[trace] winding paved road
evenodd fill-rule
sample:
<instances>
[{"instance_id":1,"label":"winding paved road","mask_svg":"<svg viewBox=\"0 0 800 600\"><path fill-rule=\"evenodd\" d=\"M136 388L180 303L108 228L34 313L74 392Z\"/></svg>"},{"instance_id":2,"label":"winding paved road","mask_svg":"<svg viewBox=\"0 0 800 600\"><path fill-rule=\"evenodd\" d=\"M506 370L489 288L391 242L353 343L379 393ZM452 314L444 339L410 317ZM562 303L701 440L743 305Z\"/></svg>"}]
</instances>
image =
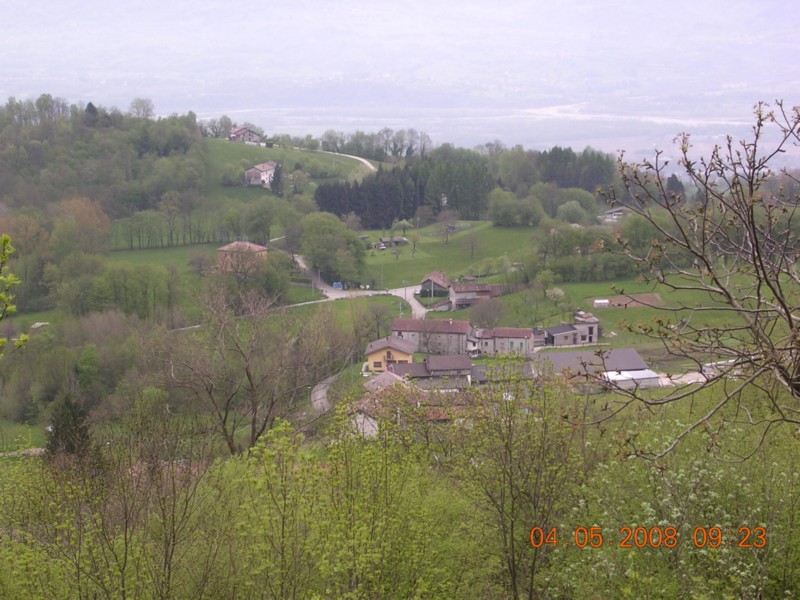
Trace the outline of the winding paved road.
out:
<instances>
[{"instance_id":1,"label":"winding paved road","mask_svg":"<svg viewBox=\"0 0 800 600\"><path fill-rule=\"evenodd\" d=\"M308 267L303 256L294 254L294 260L302 272L311 279L313 287L320 290L325 297L324 299L293 305L298 306L338 300L345 298L368 296L391 295L405 300L411 306L413 318L425 318L427 310L415 297L414 292L418 290L418 286L409 286L385 290L348 290L336 289L320 278L318 273ZM311 402L316 413L320 415L329 411L331 406L327 398L327 392L330 385L335 381L339 374L335 374L324 379L313 388L311 394Z\"/></svg>"},{"instance_id":2,"label":"winding paved road","mask_svg":"<svg viewBox=\"0 0 800 600\"><path fill-rule=\"evenodd\" d=\"M417 285L384 290L349 290L335 289L321 278L317 272L308 267L303 257L295 254L294 259L301 271L311 279L313 287L320 290L326 298L297 305L311 304L346 298L369 296L390 295L404 299L411 306L413 318L424 318L428 310L415 298L414 292L419 289Z\"/></svg>"}]
</instances>

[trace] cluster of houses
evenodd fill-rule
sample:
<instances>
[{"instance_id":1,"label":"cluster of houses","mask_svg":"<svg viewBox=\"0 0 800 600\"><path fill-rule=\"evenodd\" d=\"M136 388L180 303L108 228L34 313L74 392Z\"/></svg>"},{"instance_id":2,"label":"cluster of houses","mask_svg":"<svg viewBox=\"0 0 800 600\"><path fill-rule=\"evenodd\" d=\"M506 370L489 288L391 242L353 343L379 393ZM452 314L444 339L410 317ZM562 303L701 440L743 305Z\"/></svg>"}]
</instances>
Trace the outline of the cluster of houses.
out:
<instances>
[{"instance_id":1,"label":"cluster of houses","mask_svg":"<svg viewBox=\"0 0 800 600\"><path fill-rule=\"evenodd\" d=\"M377 373L364 384L367 392L357 404L351 419L357 430L368 437L377 434L380 420L401 418L397 400L398 395L406 408L415 409L419 417L430 423L445 423L468 416L471 391L504 374L493 373L487 363L473 364L469 355L427 355L422 362L413 362L413 353L417 347L415 342L394 336L372 342L366 350L370 363ZM515 362L509 367L515 377L531 380L549 377L562 377L573 386L588 390L615 388L628 389L644 389L662 386L660 375L651 370L634 348L605 349L583 348L570 350L538 352L524 362ZM399 388L402 394L391 394Z\"/></svg>"},{"instance_id":2,"label":"cluster of houses","mask_svg":"<svg viewBox=\"0 0 800 600\"><path fill-rule=\"evenodd\" d=\"M486 381L487 377L486 363L474 365L470 356L465 354L427 355L422 362L413 362L415 343L393 336L370 342L366 350L370 372L377 375L366 384L368 390L375 385L373 381L394 381L401 379L411 382L415 387L423 390L458 391ZM523 363L522 376L527 377L550 375L565 375L572 379L586 381L587 377L597 383L605 382L610 386L625 389L637 388L642 389L662 386L660 376L652 371L634 348L602 349L584 349L538 352Z\"/></svg>"},{"instance_id":3,"label":"cluster of houses","mask_svg":"<svg viewBox=\"0 0 800 600\"><path fill-rule=\"evenodd\" d=\"M471 359L482 356L515 355L537 364L546 359L550 361L555 372L586 373L585 365L597 362L592 357L598 354L595 349L582 349L569 352L538 352L542 350L598 344L599 332L599 321L590 314L579 310L574 324L564 324L544 329L532 328L476 328L465 320L437 319L433 320L401 318L395 319L392 326L392 334L371 342L366 349L365 374L378 374L386 372L412 380L422 389L440 388L445 380L448 388L461 389L481 380L472 365ZM604 376L608 382L623 387L655 387L660 385L660 377L650 370L635 349L615 349L603 352L603 363L607 368ZM413 363L414 353L427 354L423 362ZM541 371L540 367L529 372Z\"/></svg>"},{"instance_id":4,"label":"cluster of houses","mask_svg":"<svg viewBox=\"0 0 800 600\"><path fill-rule=\"evenodd\" d=\"M559 347L598 344L601 334L599 320L589 312L577 311L572 324L565 323L545 328L526 328L506 327L484 328L474 327L469 321L450 319L424 319L400 318L393 320L392 335L379 342L398 344L402 347L407 347L409 341L413 347L412 352L441 355L465 355L473 358L488 355L514 354L531 357L537 349L548 346ZM376 368L373 361L369 363L369 370L378 371L385 369Z\"/></svg>"},{"instance_id":5,"label":"cluster of houses","mask_svg":"<svg viewBox=\"0 0 800 600\"><path fill-rule=\"evenodd\" d=\"M443 319L394 319L391 334L367 345L364 372L372 377L364 384L367 392L357 405L353 418L354 425L365 435L374 435L387 408L382 399L389 390L401 385L409 399L423 414L427 421L440 422L452 420L454 415L466 410L464 394L490 380L490 369L486 363L473 364L473 358L490 355L514 355L524 359L511 366L517 376L528 380L548 376L564 377L573 385L595 389L609 388L640 389L660 387L662 383L660 376L652 371L634 348L602 349L585 347L599 343L600 326L596 317L583 311L578 311L572 324L563 324L547 328L478 328L463 320ZM421 362L413 362L415 352L427 355Z\"/></svg>"}]
</instances>

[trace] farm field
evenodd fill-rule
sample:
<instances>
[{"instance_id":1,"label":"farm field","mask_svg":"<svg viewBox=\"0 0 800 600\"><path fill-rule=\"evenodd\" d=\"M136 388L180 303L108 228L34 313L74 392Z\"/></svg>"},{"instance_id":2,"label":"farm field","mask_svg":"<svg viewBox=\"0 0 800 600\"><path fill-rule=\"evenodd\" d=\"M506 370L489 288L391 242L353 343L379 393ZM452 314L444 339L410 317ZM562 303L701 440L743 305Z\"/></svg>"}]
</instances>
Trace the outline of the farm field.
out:
<instances>
[{"instance_id":1,"label":"farm field","mask_svg":"<svg viewBox=\"0 0 800 600\"><path fill-rule=\"evenodd\" d=\"M481 263L491 263L493 272L497 260L507 255L511 261L525 250L532 233L530 228L499 228L486 221L458 222L459 232L451 234L446 244L438 225L432 225L416 230L409 230L406 235L410 241L415 234L418 238L415 255L411 256L413 243L398 247L399 253L396 257L391 249L368 251L366 259L366 282L388 289L418 284L427 273L436 270L445 272L452 280L461 275L476 274ZM379 237L392 235L386 231L360 231L360 235L370 235L370 241L375 241Z\"/></svg>"},{"instance_id":2,"label":"farm field","mask_svg":"<svg viewBox=\"0 0 800 600\"><path fill-rule=\"evenodd\" d=\"M40 448L45 446L46 439L44 427L40 425L31 425L16 423L0 417L0 452L12 452L29 448Z\"/></svg>"},{"instance_id":3,"label":"farm field","mask_svg":"<svg viewBox=\"0 0 800 600\"><path fill-rule=\"evenodd\" d=\"M212 263L216 261L216 249L220 246L217 244L205 244L189 246L177 246L168 248L133 250L119 250L109 253L108 259L111 263L122 264L133 267L140 266L147 266L156 267L171 264L175 265L181 275L197 275L189 263L191 258L199 253L205 255Z\"/></svg>"}]
</instances>

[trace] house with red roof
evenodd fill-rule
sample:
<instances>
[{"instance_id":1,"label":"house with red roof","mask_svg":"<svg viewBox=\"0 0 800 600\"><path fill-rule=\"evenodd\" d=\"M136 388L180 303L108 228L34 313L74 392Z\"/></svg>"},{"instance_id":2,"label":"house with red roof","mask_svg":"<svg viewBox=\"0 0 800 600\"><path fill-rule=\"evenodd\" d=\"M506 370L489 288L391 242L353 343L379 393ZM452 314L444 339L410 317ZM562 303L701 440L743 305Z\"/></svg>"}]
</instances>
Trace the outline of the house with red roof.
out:
<instances>
[{"instance_id":1,"label":"house with red roof","mask_svg":"<svg viewBox=\"0 0 800 600\"><path fill-rule=\"evenodd\" d=\"M233 127L229 133L228 139L235 142L254 143L260 143L263 137L257 132L247 127Z\"/></svg>"},{"instance_id":2,"label":"house with red roof","mask_svg":"<svg viewBox=\"0 0 800 600\"><path fill-rule=\"evenodd\" d=\"M444 296L448 294L451 283L450 281L444 273L440 271L434 271L427 274L421 281L420 290L420 294L425 297Z\"/></svg>"},{"instance_id":3,"label":"house with red roof","mask_svg":"<svg viewBox=\"0 0 800 600\"><path fill-rule=\"evenodd\" d=\"M261 262L266 260L268 256L268 248L253 243L242 241L235 241L217 249L217 267L220 272L232 273L241 279L246 278L254 272Z\"/></svg>"},{"instance_id":4,"label":"house with red roof","mask_svg":"<svg viewBox=\"0 0 800 600\"><path fill-rule=\"evenodd\" d=\"M272 182L278 165L273 161L269 161L267 162L258 164L245 171L244 177L246 185L259 185L266 188L270 188Z\"/></svg>"}]
</instances>

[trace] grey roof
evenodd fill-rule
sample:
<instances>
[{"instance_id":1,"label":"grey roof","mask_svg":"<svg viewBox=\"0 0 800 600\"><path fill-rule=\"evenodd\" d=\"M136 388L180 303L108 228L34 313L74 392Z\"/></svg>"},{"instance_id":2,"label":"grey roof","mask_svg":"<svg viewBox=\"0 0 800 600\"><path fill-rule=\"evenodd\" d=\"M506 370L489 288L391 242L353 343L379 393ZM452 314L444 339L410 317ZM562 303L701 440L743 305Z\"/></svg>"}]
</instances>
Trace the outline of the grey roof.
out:
<instances>
[{"instance_id":1,"label":"grey roof","mask_svg":"<svg viewBox=\"0 0 800 600\"><path fill-rule=\"evenodd\" d=\"M463 372L466 376L471 370L471 359L465 355L433 355L426 357L425 362L421 363L397 363L390 366L391 371L397 375L415 378L422 378L435 377L454 374L453 372Z\"/></svg>"},{"instance_id":2,"label":"grey roof","mask_svg":"<svg viewBox=\"0 0 800 600\"><path fill-rule=\"evenodd\" d=\"M425 363L396 363L388 367L392 372L401 377L405 376L413 378L419 378L430 377L431 375L426 366Z\"/></svg>"},{"instance_id":3,"label":"grey roof","mask_svg":"<svg viewBox=\"0 0 800 600\"><path fill-rule=\"evenodd\" d=\"M546 328L545 329L546 333L550 335L556 335L573 332L578 330L571 324L567 324L563 323L562 324Z\"/></svg>"},{"instance_id":4,"label":"grey roof","mask_svg":"<svg viewBox=\"0 0 800 600\"><path fill-rule=\"evenodd\" d=\"M430 372L462 370L469 371L472 365L470 357L466 355L432 355L425 358L425 363Z\"/></svg>"},{"instance_id":5,"label":"grey roof","mask_svg":"<svg viewBox=\"0 0 800 600\"><path fill-rule=\"evenodd\" d=\"M569 371L574 374L579 374L614 371L634 371L648 369L648 366L635 349L631 348L620 348L622 349L596 350L591 349L563 352L541 352L536 355L537 366L542 371L546 371L551 364L555 373Z\"/></svg>"},{"instance_id":6,"label":"grey roof","mask_svg":"<svg viewBox=\"0 0 800 600\"><path fill-rule=\"evenodd\" d=\"M405 385L406 383L404 379L392 372L388 371L384 371L378 375L369 379L368 381L364 383L364 386L368 391L373 392L399 383Z\"/></svg>"},{"instance_id":7,"label":"grey roof","mask_svg":"<svg viewBox=\"0 0 800 600\"><path fill-rule=\"evenodd\" d=\"M369 343L364 354L368 355L374 352L386 348L394 349L403 352L410 354L413 354L417 348L416 344L409 340L392 335L374 341Z\"/></svg>"},{"instance_id":8,"label":"grey roof","mask_svg":"<svg viewBox=\"0 0 800 600\"><path fill-rule=\"evenodd\" d=\"M521 364L517 363L506 364L501 367L493 367L486 364L473 365L471 371L472 379L477 383L485 383L489 381L498 380L498 381L509 378L518 378L529 379L534 377L533 363L526 362Z\"/></svg>"}]
</instances>

